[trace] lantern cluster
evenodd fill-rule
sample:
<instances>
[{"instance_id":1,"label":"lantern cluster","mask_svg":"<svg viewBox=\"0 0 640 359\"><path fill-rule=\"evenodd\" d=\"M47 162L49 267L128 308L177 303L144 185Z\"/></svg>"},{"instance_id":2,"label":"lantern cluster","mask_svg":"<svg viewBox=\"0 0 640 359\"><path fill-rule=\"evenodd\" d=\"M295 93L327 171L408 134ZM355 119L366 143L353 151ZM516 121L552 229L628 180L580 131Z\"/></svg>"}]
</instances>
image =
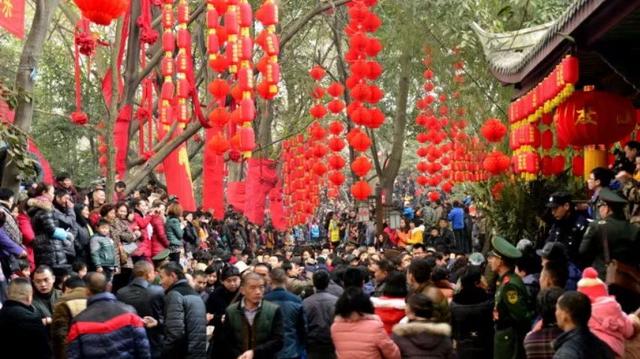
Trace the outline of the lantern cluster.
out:
<instances>
[{"instance_id":1,"label":"lantern cluster","mask_svg":"<svg viewBox=\"0 0 640 359\"><path fill-rule=\"evenodd\" d=\"M169 0L163 0L162 11L162 40L163 58L161 62L161 72L163 79L158 107L159 107L159 120L161 125L171 125L173 117L173 108L172 104L175 94L174 78L175 72L175 64L173 56L175 49L175 36L173 30L175 23L174 11L173 6L173 1Z\"/></svg>"},{"instance_id":2,"label":"lantern cluster","mask_svg":"<svg viewBox=\"0 0 640 359\"><path fill-rule=\"evenodd\" d=\"M283 179L283 203L288 220L289 226L293 226L305 223L312 217L320 202L320 188L324 182L322 176L317 174L325 172L319 169L316 150L317 140L314 140L313 136L319 137L318 128L311 128L309 137L305 138L304 135L299 135L292 139L284 141L282 146L283 154L282 153L283 165L282 171Z\"/></svg>"},{"instance_id":3,"label":"lantern cluster","mask_svg":"<svg viewBox=\"0 0 640 359\"><path fill-rule=\"evenodd\" d=\"M374 83L382 74L383 68L375 59L382 48L380 40L373 35L383 23L374 11L377 0L355 0L347 4L349 20L344 30L349 40L349 48L345 55L345 59L349 66L349 74L346 83L352 101L347 110L347 116L359 127L354 127L347 136L348 143L359 154L351 165L351 170L359 180L351 186L351 193L355 199L361 201L365 200L372 194L372 190L365 178L367 174L372 168L371 162L363 153L370 148L371 141L363 127L374 129L379 128L384 122L384 114L377 106L384 96L383 91Z\"/></svg>"},{"instance_id":4,"label":"lantern cluster","mask_svg":"<svg viewBox=\"0 0 640 359\"><path fill-rule=\"evenodd\" d=\"M255 41L262 52L262 57L254 68L252 60L254 56L254 40L251 36L254 19L253 10L248 0L235 0L229 1L207 0L207 40L208 64L215 76L208 86L208 90L214 100L210 106L208 117L208 125L215 130L215 135L209 139L208 147L218 155L222 155L228 152L231 160L238 161L243 157L248 159L255 148L255 136L252 123L256 116L255 93L264 99L271 100L277 95L280 70L277 59L279 54L279 40L274 30L278 22L277 7L273 0L265 0L255 13L255 17L263 26L262 31L256 36ZM254 82L254 69L260 74L258 86Z\"/></svg>"},{"instance_id":5,"label":"lantern cluster","mask_svg":"<svg viewBox=\"0 0 640 359\"><path fill-rule=\"evenodd\" d=\"M542 82L510 105L508 113L510 128L510 147L513 152L512 159L514 173L526 180L533 180L540 174L547 176L556 175L564 171L564 154L553 154L554 131L550 128L553 122L553 111L573 94L578 79L579 71L577 58L573 56L566 56ZM556 148L561 150L565 148L567 143L562 137L556 136Z\"/></svg>"},{"instance_id":6,"label":"lantern cluster","mask_svg":"<svg viewBox=\"0 0 640 359\"><path fill-rule=\"evenodd\" d=\"M176 120L182 124L188 123L191 117L190 111L189 100L191 90L187 74L188 71L193 71L191 57L191 35L188 28L189 14L189 8L187 0L179 0L177 6L177 46L178 50L176 60Z\"/></svg>"}]
</instances>

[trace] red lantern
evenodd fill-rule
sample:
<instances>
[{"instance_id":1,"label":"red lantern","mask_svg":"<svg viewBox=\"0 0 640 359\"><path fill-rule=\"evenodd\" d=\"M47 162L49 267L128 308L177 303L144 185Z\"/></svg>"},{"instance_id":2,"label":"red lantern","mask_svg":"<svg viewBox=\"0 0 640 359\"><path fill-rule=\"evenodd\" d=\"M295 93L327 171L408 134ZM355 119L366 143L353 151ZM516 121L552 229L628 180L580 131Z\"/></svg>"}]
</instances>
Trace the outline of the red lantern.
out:
<instances>
[{"instance_id":1,"label":"red lantern","mask_svg":"<svg viewBox=\"0 0 640 359\"><path fill-rule=\"evenodd\" d=\"M339 152L345 147L345 143L343 139L333 136L328 140L328 145L331 150L335 152Z\"/></svg>"},{"instance_id":2,"label":"red lantern","mask_svg":"<svg viewBox=\"0 0 640 359\"><path fill-rule=\"evenodd\" d=\"M362 201L367 200L370 195L371 195L372 191L369 185L366 181L357 181L351 188L352 194L356 200Z\"/></svg>"},{"instance_id":3,"label":"red lantern","mask_svg":"<svg viewBox=\"0 0 640 359\"><path fill-rule=\"evenodd\" d=\"M317 104L310 109L310 113L314 118L319 119L323 118L327 113L327 111L325 107L321 104Z\"/></svg>"},{"instance_id":4,"label":"red lantern","mask_svg":"<svg viewBox=\"0 0 640 359\"><path fill-rule=\"evenodd\" d=\"M341 97L344 92L344 88L340 83L334 82L327 88L327 92L333 97Z\"/></svg>"},{"instance_id":5,"label":"red lantern","mask_svg":"<svg viewBox=\"0 0 640 359\"><path fill-rule=\"evenodd\" d=\"M426 147L422 147L418 148L417 152L416 152L419 157L426 157L428 155L429 151L430 150Z\"/></svg>"},{"instance_id":6,"label":"red lantern","mask_svg":"<svg viewBox=\"0 0 640 359\"><path fill-rule=\"evenodd\" d=\"M416 181L419 185L424 186L425 186L429 183L429 179L425 176L423 175L419 175L416 179Z\"/></svg>"},{"instance_id":7,"label":"red lantern","mask_svg":"<svg viewBox=\"0 0 640 359\"><path fill-rule=\"evenodd\" d=\"M329 124L329 130L332 134L336 135L340 135L344 130L344 126L342 122L338 120L334 121Z\"/></svg>"},{"instance_id":8,"label":"red lantern","mask_svg":"<svg viewBox=\"0 0 640 359\"><path fill-rule=\"evenodd\" d=\"M578 155L573 158L572 163L572 172L575 177L582 177L584 174L584 159L582 156Z\"/></svg>"},{"instance_id":9,"label":"red lantern","mask_svg":"<svg viewBox=\"0 0 640 359\"><path fill-rule=\"evenodd\" d=\"M326 131L325 130L321 125L316 122L310 127L309 132L311 136L314 140L320 140L324 139L326 135Z\"/></svg>"},{"instance_id":10,"label":"red lantern","mask_svg":"<svg viewBox=\"0 0 640 359\"><path fill-rule=\"evenodd\" d=\"M551 130L547 130L543 132L542 132L540 141L542 149L547 150L551 149L553 146L553 134Z\"/></svg>"},{"instance_id":11,"label":"red lantern","mask_svg":"<svg viewBox=\"0 0 640 359\"><path fill-rule=\"evenodd\" d=\"M353 135L349 141L350 146L355 150L359 152L364 152L368 150L371 145L372 144L370 139L366 133L362 132L357 132L357 133Z\"/></svg>"},{"instance_id":12,"label":"red lantern","mask_svg":"<svg viewBox=\"0 0 640 359\"><path fill-rule=\"evenodd\" d=\"M372 166L370 161L367 157L363 156L359 156L359 157L355 159L351 165L351 168L354 174L358 177L364 177L371 170Z\"/></svg>"},{"instance_id":13,"label":"red lantern","mask_svg":"<svg viewBox=\"0 0 640 359\"><path fill-rule=\"evenodd\" d=\"M422 173L426 172L431 168L431 164L425 161L421 161L417 163L416 167L418 171Z\"/></svg>"},{"instance_id":14,"label":"red lantern","mask_svg":"<svg viewBox=\"0 0 640 359\"><path fill-rule=\"evenodd\" d=\"M222 155L229 150L230 146L229 142L224 136L219 133L213 136L210 140L208 144L208 149L212 151L217 155Z\"/></svg>"},{"instance_id":15,"label":"red lantern","mask_svg":"<svg viewBox=\"0 0 640 359\"><path fill-rule=\"evenodd\" d=\"M481 128L481 134L487 141L492 142L500 142L507 133L507 128L499 119L493 118L486 121Z\"/></svg>"},{"instance_id":16,"label":"red lantern","mask_svg":"<svg viewBox=\"0 0 640 359\"><path fill-rule=\"evenodd\" d=\"M436 202L440 200L440 193L438 192L432 191L428 193L428 197L431 203L432 202Z\"/></svg>"},{"instance_id":17,"label":"red lantern","mask_svg":"<svg viewBox=\"0 0 640 359\"><path fill-rule=\"evenodd\" d=\"M598 91L577 91L556 109L558 142L562 142L577 146L582 146L594 144L611 144L623 138L634 130L636 123L636 114L631 100L611 93Z\"/></svg>"},{"instance_id":18,"label":"red lantern","mask_svg":"<svg viewBox=\"0 0 640 359\"><path fill-rule=\"evenodd\" d=\"M340 186L344 183L345 179L345 177L343 173L339 171L333 171L335 172L331 172L328 177L331 182L336 186Z\"/></svg>"},{"instance_id":19,"label":"red lantern","mask_svg":"<svg viewBox=\"0 0 640 359\"><path fill-rule=\"evenodd\" d=\"M450 182L445 182L441 187L442 190L446 193L451 193L451 192L453 188L453 184Z\"/></svg>"},{"instance_id":20,"label":"red lantern","mask_svg":"<svg viewBox=\"0 0 640 359\"><path fill-rule=\"evenodd\" d=\"M344 167L346 162L345 161L340 155L333 155L328 158L328 163L331 168L335 170L339 170L343 168Z\"/></svg>"},{"instance_id":21,"label":"red lantern","mask_svg":"<svg viewBox=\"0 0 640 359\"><path fill-rule=\"evenodd\" d=\"M319 81L323 79L326 73L326 72L321 66L317 65L311 69L309 73L312 78L317 81Z\"/></svg>"},{"instance_id":22,"label":"red lantern","mask_svg":"<svg viewBox=\"0 0 640 359\"><path fill-rule=\"evenodd\" d=\"M226 98L230 91L230 87L226 80L222 79L213 80L208 86L208 89L212 96L219 100Z\"/></svg>"},{"instance_id":23,"label":"red lantern","mask_svg":"<svg viewBox=\"0 0 640 359\"><path fill-rule=\"evenodd\" d=\"M343 101L338 99L333 99L335 100L330 101L327 106L329 110L330 111L334 114L338 114L342 112L344 110L345 106L345 105Z\"/></svg>"},{"instance_id":24,"label":"red lantern","mask_svg":"<svg viewBox=\"0 0 640 359\"><path fill-rule=\"evenodd\" d=\"M73 0L81 11L84 17L97 24L106 26L110 25L113 20L123 15L129 8L129 0L102 0L98 1L92 0Z\"/></svg>"},{"instance_id":25,"label":"red lantern","mask_svg":"<svg viewBox=\"0 0 640 359\"><path fill-rule=\"evenodd\" d=\"M226 108L222 107L218 107L213 110L209 115L209 119L210 125L214 126L215 127L222 127L227 124L230 118L230 115Z\"/></svg>"},{"instance_id":26,"label":"red lantern","mask_svg":"<svg viewBox=\"0 0 640 359\"><path fill-rule=\"evenodd\" d=\"M326 173L327 169L325 165L320 162L317 162L313 165L312 169L313 171L316 175L321 177L322 176Z\"/></svg>"}]
</instances>

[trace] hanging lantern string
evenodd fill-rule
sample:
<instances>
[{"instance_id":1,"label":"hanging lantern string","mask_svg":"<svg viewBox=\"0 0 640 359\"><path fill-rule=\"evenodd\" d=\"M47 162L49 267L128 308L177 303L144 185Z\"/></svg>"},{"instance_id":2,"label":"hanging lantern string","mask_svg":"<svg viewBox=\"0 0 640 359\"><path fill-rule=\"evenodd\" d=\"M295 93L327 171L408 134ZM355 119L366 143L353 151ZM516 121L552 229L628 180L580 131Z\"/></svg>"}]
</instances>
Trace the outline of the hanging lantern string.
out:
<instances>
[{"instance_id":1,"label":"hanging lantern string","mask_svg":"<svg viewBox=\"0 0 640 359\"><path fill-rule=\"evenodd\" d=\"M494 98L489 95L489 90L482 86L477 79L473 76L463 66L462 70L473 82L476 86L493 105L497 107L500 112L506 117L508 117L507 113L502 107ZM446 51L447 49L443 41L434 34L429 27L426 27L427 30L432 37L438 44L442 50Z\"/></svg>"}]
</instances>

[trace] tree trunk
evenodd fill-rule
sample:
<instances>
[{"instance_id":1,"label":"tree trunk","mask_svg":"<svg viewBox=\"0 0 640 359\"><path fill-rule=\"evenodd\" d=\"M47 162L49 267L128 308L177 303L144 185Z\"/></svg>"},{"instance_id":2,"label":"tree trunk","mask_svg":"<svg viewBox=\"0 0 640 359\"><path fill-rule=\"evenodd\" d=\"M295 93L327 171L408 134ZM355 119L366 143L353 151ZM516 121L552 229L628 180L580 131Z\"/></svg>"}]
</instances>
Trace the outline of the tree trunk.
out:
<instances>
[{"instance_id":1,"label":"tree trunk","mask_svg":"<svg viewBox=\"0 0 640 359\"><path fill-rule=\"evenodd\" d=\"M409 74L411 57L406 49L400 57L400 76L398 82L398 90L396 100L396 113L393 120L393 141L390 155L388 160L385 165L381 166L377 165L376 168L381 168L378 174L380 181L380 192L376 201L377 205L376 227L379 234L382 230L384 218L383 211L385 206L390 206L392 202L393 186L401 165L405 139L405 133L407 117L407 108L410 80ZM378 164L377 157L377 150L374 145L372 148L372 155ZM386 196L383 204L382 197L383 192Z\"/></svg>"},{"instance_id":2,"label":"tree trunk","mask_svg":"<svg viewBox=\"0 0 640 359\"><path fill-rule=\"evenodd\" d=\"M105 128L105 141L108 149L107 154L108 164L107 169L106 188L105 190L108 201L114 196L115 174L115 149L113 132L119 113L119 78L118 55L121 42L126 40L122 36L124 24L122 18L117 21L116 40L113 44L111 59L111 71L112 75L111 79L112 85L111 102L108 106L109 116Z\"/></svg>"},{"instance_id":3,"label":"tree trunk","mask_svg":"<svg viewBox=\"0 0 640 359\"><path fill-rule=\"evenodd\" d=\"M18 102L15 112L15 126L26 133L30 133L34 108L33 95L34 79L38 61L42 53L45 39L54 13L59 3L59 0L35 0L36 9L35 13L29 34L24 44L16 77L15 88L18 94ZM8 161L3 172L2 187L10 188L17 192L20 182L19 178L20 172L15 161Z\"/></svg>"}]
</instances>

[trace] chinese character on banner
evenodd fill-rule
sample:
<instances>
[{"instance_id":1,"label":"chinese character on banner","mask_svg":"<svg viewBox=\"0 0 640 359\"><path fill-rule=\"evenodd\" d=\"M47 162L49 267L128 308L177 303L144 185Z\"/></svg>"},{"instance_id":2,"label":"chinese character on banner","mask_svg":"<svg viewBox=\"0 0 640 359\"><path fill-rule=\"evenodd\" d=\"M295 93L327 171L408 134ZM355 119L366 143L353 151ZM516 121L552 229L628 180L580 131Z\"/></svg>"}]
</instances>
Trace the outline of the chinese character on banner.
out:
<instances>
[{"instance_id":1,"label":"chinese character on banner","mask_svg":"<svg viewBox=\"0 0 640 359\"><path fill-rule=\"evenodd\" d=\"M11 33L20 39L24 39L25 33L25 26L24 22L25 14L25 0L0 0L0 26L4 28Z\"/></svg>"}]
</instances>

